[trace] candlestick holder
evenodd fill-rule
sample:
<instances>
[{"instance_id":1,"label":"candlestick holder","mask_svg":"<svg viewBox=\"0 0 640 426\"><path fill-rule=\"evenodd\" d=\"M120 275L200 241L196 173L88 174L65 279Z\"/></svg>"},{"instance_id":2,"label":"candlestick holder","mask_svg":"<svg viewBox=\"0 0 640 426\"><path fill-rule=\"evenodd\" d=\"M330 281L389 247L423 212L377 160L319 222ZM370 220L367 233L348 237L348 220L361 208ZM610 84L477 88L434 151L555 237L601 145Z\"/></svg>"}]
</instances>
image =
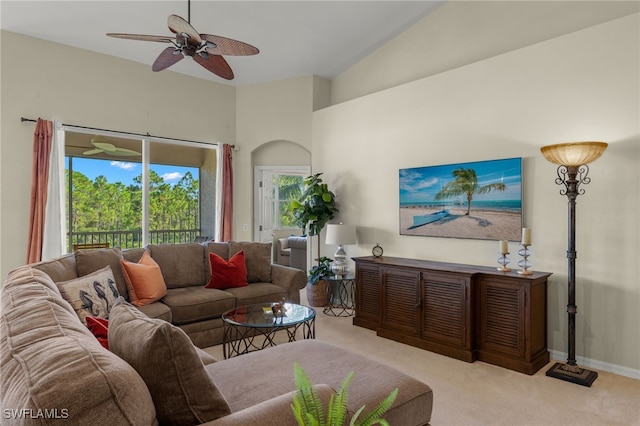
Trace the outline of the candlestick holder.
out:
<instances>
[{"instance_id":1,"label":"candlestick holder","mask_svg":"<svg viewBox=\"0 0 640 426\"><path fill-rule=\"evenodd\" d=\"M522 244L522 248L517 253L524 258L517 263L522 269L518 271L518 274L525 275L530 275L533 273L528 269L533 265L528 259L531 254L531 250L529 248L530 244Z\"/></svg>"},{"instance_id":2,"label":"candlestick holder","mask_svg":"<svg viewBox=\"0 0 640 426\"><path fill-rule=\"evenodd\" d=\"M498 264L502 266L497 268L497 270L503 272L508 272L512 269L506 266L510 263L510 260L508 256L510 252L505 252L507 253L501 253L499 258L497 260Z\"/></svg>"}]
</instances>

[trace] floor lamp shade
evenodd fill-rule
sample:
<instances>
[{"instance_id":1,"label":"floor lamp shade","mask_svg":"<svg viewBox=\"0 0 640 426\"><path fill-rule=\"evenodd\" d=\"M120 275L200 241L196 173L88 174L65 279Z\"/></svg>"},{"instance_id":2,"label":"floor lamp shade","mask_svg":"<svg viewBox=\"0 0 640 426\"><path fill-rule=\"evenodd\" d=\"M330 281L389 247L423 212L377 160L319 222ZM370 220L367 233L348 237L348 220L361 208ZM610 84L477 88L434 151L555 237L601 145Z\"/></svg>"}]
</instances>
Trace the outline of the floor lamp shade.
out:
<instances>
[{"instance_id":1,"label":"floor lamp shade","mask_svg":"<svg viewBox=\"0 0 640 426\"><path fill-rule=\"evenodd\" d=\"M572 143L563 143L542 147L541 151L547 160L557 165L570 166L577 166L589 164L601 156L608 144L604 142L576 142Z\"/></svg>"},{"instance_id":2,"label":"floor lamp shade","mask_svg":"<svg viewBox=\"0 0 640 426\"><path fill-rule=\"evenodd\" d=\"M334 261L332 265L332 270L335 275L340 276L346 275L349 270L347 255L343 246L356 244L357 240L356 231L356 227L352 225L334 224L328 224L327 228L325 244L338 245L338 248L334 256Z\"/></svg>"},{"instance_id":3,"label":"floor lamp shade","mask_svg":"<svg viewBox=\"0 0 640 426\"><path fill-rule=\"evenodd\" d=\"M592 371L579 367L576 362L575 347L575 320L577 309L575 302L576 284L576 246L575 242L576 230L576 197L585 193L579 185L591 183L588 176L589 168L587 164L599 158L607 147L607 143L601 142L576 142L574 143L564 143L546 146L541 148L542 153L548 161L558 165L556 183L565 187L559 193L568 197L568 246L567 250L568 268L568 301L567 305L568 321L568 356L566 364L557 363L546 372L547 376L556 378L585 386L591 386L598 376L597 372Z\"/></svg>"}]
</instances>

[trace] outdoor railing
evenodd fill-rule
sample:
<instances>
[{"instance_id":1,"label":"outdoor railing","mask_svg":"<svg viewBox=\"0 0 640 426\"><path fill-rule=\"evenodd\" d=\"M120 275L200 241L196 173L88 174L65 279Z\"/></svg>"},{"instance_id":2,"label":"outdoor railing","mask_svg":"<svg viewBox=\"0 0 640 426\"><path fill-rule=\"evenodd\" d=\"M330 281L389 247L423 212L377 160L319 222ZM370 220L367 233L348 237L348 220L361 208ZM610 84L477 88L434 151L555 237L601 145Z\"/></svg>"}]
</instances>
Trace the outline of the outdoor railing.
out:
<instances>
[{"instance_id":1,"label":"outdoor railing","mask_svg":"<svg viewBox=\"0 0 640 426\"><path fill-rule=\"evenodd\" d=\"M131 231L111 231L89 232L73 232L68 234L69 238L69 252L74 244L83 244L108 243L110 247L119 247L123 249L142 247L142 230L133 230ZM148 244L161 244L166 243L173 244L190 242L194 242L200 234L200 229L187 229L183 230L155 230L149 231L149 239Z\"/></svg>"}]
</instances>

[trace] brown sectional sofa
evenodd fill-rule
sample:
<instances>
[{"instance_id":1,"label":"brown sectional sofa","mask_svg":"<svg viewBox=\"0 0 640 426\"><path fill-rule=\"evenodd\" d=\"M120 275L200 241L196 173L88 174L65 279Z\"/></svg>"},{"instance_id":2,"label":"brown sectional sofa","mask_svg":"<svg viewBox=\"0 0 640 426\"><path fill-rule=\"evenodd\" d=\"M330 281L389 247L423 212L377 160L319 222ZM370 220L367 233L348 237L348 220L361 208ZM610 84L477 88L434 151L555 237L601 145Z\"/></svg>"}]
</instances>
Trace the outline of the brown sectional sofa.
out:
<instances>
[{"instance_id":1,"label":"brown sectional sofa","mask_svg":"<svg viewBox=\"0 0 640 426\"><path fill-rule=\"evenodd\" d=\"M164 319L184 330L197 347L206 347L222 343L223 325L221 318L222 313L241 305L278 301L285 297L288 302L296 303L300 301L300 289L306 285L306 275L299 270L271 263L271 243L239 242L232 241L227 243L210 242L201 244L194 243L151 245L147 247L151 256L159 266L167 287L167 295L159 301L138 308L150 317ZM117 247L112 249L83 250L52 260L38 263L31 266L46 273L56 282L67 281L96 271L106 266L111 266L119 293L128 300L127 290L124 277L121 271L120 259L137 262L146 249L133 249L120 251ZM210 272L209 253L214 253L226 259L241 250L245 251L249 286L224 290L210 289L204 287L211 277Z\"/></svg>"},{"instance_id":2,"label":"brown sectional sofa","mask_svg":"<svg viewBox=\"0 0 640 426\"><path fill-rule=\"evenodd\" d=\"M214 384L224 406L218 411L226 413L216 420L188 424L278 426L296 424L290 408L294 390L293 363L299 362L326 400L331 391L337 389L348 372L356 371L351 385L348 408L352 413L365 403L370 410L395 387L399 388L398 398L384 417L393 425L425 425L430 421L433 399L432 391L427 385L391 368L327 343L313 340L303 340L220 361L193 345L187 336L192 329L181 324L174 326L161 319L148 317L124 301L119 311L137 312L139 322L129 333L117 324L128 322L119 314L110 316L109 336L111 351L104 348L81 321L71 305L64 300L55 282L67 280L78 274L73 269L88 266L88 253L78 253L52 261L21 267L11 272L0 290L0 416L2 425L60 424L69 425L161 425L157 396L157 380L152 386L148 381L149 369L162 362L179 370L191 356L196 358L196 370L202 370L205 377L193 376L193 364L178 377L191 377L191 382L170 383L169 399L180 406L180 402L171 396L175 389L185 389L197 392ZM205 311L197 297L181 296L202 275L193 271L189 260L172 256L178 248L156 247L155 258L161 266L173 265L180 274L162 273L175 296L172 306L159 301L148 311L166 319L168 306L172 320L177 316L180 322L189 318L188 306L193 305L200 321L212 325L214 320L202 318ZM278 275L288 273L271 268L272 281L253 294L241 292L231 293L239 304L286 293L289 300L298 301L299 284L275 289ZM142 339L146 336L141 323L160 331L153 339L167 335L169 346L179 343L179 347L169 349L165 343L155 349ZM215 340L216 332L200 330L189 336L192 340ZM226 307L230 296L220 294L218 298L206 302L209 306ZM123 350L138 356L138 362L126 361L115 353ZM142 253L135 251L124 251L122 256L133 260ZM197 246L181 247L193 255L200 256ZM202 250L224 250L221 246L206 245ZM100 252L96 255L111 260L113 253ZM121 341L129 335L133 342ZM183 404L191 406L187 398Z\"/></svg>"}]
</instances>

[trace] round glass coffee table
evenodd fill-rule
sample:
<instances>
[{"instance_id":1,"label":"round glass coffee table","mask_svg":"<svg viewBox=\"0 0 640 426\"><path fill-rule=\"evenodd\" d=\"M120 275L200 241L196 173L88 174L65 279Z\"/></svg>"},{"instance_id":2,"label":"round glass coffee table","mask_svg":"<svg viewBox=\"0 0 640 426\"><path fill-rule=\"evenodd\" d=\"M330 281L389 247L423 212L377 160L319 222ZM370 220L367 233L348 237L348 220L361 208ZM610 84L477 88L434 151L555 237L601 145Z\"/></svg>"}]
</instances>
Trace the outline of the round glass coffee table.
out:
<instances>
[{"instance_id":1,"label":"round glass coffee table","mask_svg":"<svg viewBox=\"0 0 640 426\"><path fill-rule=\"evenodd\" d=\"M306 306L288 303L284 304L286 311L274 314L272 307L275 303L264 303L237 307L224 313L222 317L224 327L223 342L223 355L224 359L277 345L274 338L278 331L285 330L289 342L296 341L296 332L301 329L303 339L315 339L315 310Z\"/></svg>"}]
</instances>

